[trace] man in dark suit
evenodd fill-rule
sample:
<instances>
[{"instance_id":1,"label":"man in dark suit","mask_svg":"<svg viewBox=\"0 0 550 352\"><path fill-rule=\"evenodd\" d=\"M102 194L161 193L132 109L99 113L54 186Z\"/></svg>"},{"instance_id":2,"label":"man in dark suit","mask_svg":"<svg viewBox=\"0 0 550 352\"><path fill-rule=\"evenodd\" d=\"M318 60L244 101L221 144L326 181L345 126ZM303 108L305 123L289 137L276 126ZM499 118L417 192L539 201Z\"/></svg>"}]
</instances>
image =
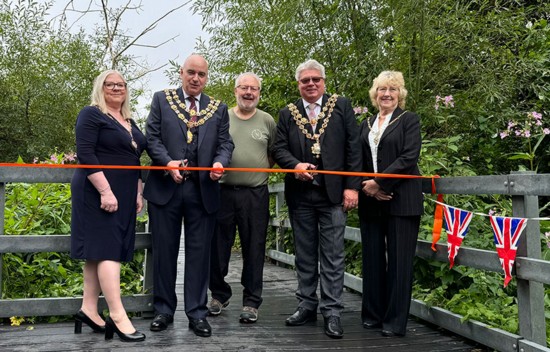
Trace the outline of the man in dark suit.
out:
<instances>
[{"instance_id":1,"label":"man in dark suit","mask_svg":"<svg viewBox=\"0 0 550 352\"><path fill-rule=\"evenodd\" d=\"M185 258L184 295L185 311L189 321L189 327L197 336L211 336L211 328L206 319L211 239L215 230L216 216L219 206L219 180L223 174L223 170L201 171L183 171L171 169L166 171L150 171L144 191L144 196L148 201L150 227L152 235L155 316L149 328L153 331L163 331L172 323L177 302L175 287L177 271L177 261L180 243L182 216L184 221ZM234 146L229 133L229 117L226 105L202 93L208 78L208 64L202 56L190 55L180 69L182 87L175 90L167 89L154 94L146 126L146 135L148 143L148 153L154 165L173 167L206 167L221 168L229 164Z\"/></svg>"},{"instance_id":2,"label":"man in dark suit","mask_svg":"<svg viewBox=\"0 0 550 352\"><path fill-rule=\"evenodd\" d=\"M296 312L286 320L286 325L295 326L316 320L318 306L324 318L325 333L332 338L341 338L343 334L340 317L343 306L342 297L344 277L344 236L346 221L346 211L357 206L360 178L318 174L314 170L359 171L361 167L361 155L357 124L350 102L345 98L336 95L329 96L325 94L325 68L315 60L309 60L297 66L296 75L301 99L280 111L276 141L273 151L274 160L284 169L294 169L300 172L285 176L285 191L294 238L296 258L295 262L298 279L297 297L299 302ZM321 300L318 299L316 291L319 279L321 283ZM320 273L317 268L320 259Z\"/></svg>"}]
</instances>

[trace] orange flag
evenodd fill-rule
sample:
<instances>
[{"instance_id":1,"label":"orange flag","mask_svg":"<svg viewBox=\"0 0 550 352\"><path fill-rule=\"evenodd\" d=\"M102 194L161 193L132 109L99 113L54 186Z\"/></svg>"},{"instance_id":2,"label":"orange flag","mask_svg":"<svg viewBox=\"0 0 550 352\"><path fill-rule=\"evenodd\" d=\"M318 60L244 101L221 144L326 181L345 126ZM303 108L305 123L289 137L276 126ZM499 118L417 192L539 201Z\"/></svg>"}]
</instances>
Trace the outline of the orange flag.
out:
<instances>
[{"instance_id":1,"label":"orange flag","mask_svg":"<svg viewBox=\"0 0 550 352\"><path fill-rule=\"evenodd\" d=\"M433 251L437 251L435 244L439 241L443 223L443 206L442 204L444 199L442 194L437 194L437 202L435 208L434 221L432 233L432 247L431 247ZM436 175L432 180L432 194L436 194L435 179L436 178L440 177Z\"/></svg>"}]
</instances>

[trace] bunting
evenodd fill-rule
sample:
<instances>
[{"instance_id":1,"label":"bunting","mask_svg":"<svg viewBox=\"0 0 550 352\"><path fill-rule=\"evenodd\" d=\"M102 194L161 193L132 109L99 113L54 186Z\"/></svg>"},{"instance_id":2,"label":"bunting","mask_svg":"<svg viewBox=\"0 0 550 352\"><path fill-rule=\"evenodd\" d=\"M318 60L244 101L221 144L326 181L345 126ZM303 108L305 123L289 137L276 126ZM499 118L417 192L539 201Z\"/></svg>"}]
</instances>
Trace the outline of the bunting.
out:
<instances>
[{"instance_id":1,"label":"bunting","mask_svg":"<svg viewBox=\"0 0 550 352\"><path fill-rule=\"evenodd\" d=\"M454 259L456 256L463 240L467 233L469 224L472 219L473 213L446 205L444 205L444 213L447 236L448 256L450 264L450 268L452 268L454 264Z\"/></svg>"},{"instance_id":2,"label":"bunting","mask_svg":"<svg viewBox=\"0 0 550 352\"><path fill-rule=\"evenodd\" d=\"M500 217L496 216L490 216L490 220L494 233L494 240L497 252L498 255L505 274L504 287L506 287L512 278L511 274L513 265L515 261L519 240L521 235L527 224L527 219L523 218Z\"/></svg>"}]
</instances>

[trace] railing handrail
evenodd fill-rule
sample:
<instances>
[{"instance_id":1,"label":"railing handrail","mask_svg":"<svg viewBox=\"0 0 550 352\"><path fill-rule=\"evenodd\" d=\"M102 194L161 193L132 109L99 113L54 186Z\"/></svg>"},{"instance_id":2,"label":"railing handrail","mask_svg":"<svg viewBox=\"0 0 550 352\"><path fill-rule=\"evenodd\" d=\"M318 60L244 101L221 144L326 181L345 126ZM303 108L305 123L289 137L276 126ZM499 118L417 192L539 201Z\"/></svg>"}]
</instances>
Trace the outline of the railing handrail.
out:
<instances>
[{"instance_id":1,"label":"railing handrail","mask_svg":"<svg viewBox=\"0 0 550 352\"><path fill-rule=\"evenodd\" d=\"M430 306L423 302L413 299L410 313L470 339L501 351L550 351L546 346L546 325L544 313L544 284L550 284L550 261L541 260L540 231L540 223L529 221L521 240L517 255L515 276L518 283L518 304L520 331L518 335L474 321L463 322L463 317L444 309ZM536 174L529 172L515 172L508 175L435 178L436 193L449 194L489 195L495 194L512 196L513 217L538 218L538 196L550 196L550 174ZM455 265L463 265L478 269L502 273L502 268L496 252L461 246L460 255L455 260ZM431 243L419 239L416 255L426 259L448 262L446 244L437 244L437 252L431 251ZM276 194L276 217L270 221L270 225L280 229L291 228L288 220L285 215L282 222L280 209L284 201L284 184L270 185L270 192ZM276 243L277 249L268 249L268 256L275 260L293 266L294 256L285 252L278 239ZM361 279L346 272L344 281L346 286L360 292L362 291ZM347 227L345 240L361 242L359 229ZM423 190L428 196L432 191L432 179L423 179Z\"/></svg>"},{"instance_id":2,"label":"railing handrail","mask_svg":"<svg viewBox=\"0 0 550 352\"><path fill-rule=\"evenodd\" d=\"M461 316L440 308L430 307L421 301L413 300L410 313L461 335L502 351L547 351L544 314L544 290L543 283L550 283L550 263L540 259L540 229L538 223L531 223L525 231L527 239L520 244L516 265L516 277L518 281L518 304L520 312L520 336L473 321L462 323ZM444 194L500 194L512 196L514 216L529 217L538 217L538 196L550 196L550 174L513 173L508 175L437 178L435 182L437 192ZM0 167L0 253L24 251L61 251L67 249L68 236L22 236L4 235L5 183L10 182L37 183L69 183L74 169L36 169ZM27 315L55 315L45 308L44 302L51 302L56 308L56 315L69 314L77 309L81 298L44 298L20 300L0 300L0 317L10 316L16 313ZM462 247L460 256L454 261L458 265L465 265L484 270L499 271L500 267L496 253L472 248ZM152 311L151 294L124 296L124 303L128 311ZM271 225L281 229L290 226L287 219L281 220L280 211L283 201L284 184L270 185L270 192L276 194L277 205L275 217L271 219ZM431 252L427 241L419 241L417 248L417 255L424 258L443 261L447 260L445 246L438 243L438 253ZM277 248L268 250L268 256L285 263L293 265L293 256L281 251L277 241ZM137 236L137 248L150 248L150 234L144 233ZM346 273L346 285L361 292L360 279ZM348 227L346 231L346 240L361 241L358 229ZM432 189L431 179L424 179L423 184L423 192L430 193ZM146 275L150 268L150 255L146 261ZM151 288L148 283L144 288ZM44 242L39 245L36 241Z\"/></svg>"},{"instance_id":3,"label":"railing handrail","mask_svg":"<svg viewBox=\"0 0 550 352\"><path fill-rule=\"evenodd\" d=\"M74 169L56 169L46 168L42 169L17 167L0 167L0 298L2 283L2 254L8 253L68 252L70 248L70 234L44 235L37 235L27 234L23 236L19 235L4 234L5 203L6 202L5 183L70 183ZM82 297L52 297L48 298L0 299L0 318L15 316L37 316L72 315L80 308ZM153 313L153 299L151 291L152 285L152 256L146 253L144 265L143 294L123 295L122 300L127 312L141 312L145 315ZM151 250L151 237L149 232L138 232L136 235L135 250ZM104 298L100 296L99 309L105 309L107 306Z\"/></svg>"}]
</instances>

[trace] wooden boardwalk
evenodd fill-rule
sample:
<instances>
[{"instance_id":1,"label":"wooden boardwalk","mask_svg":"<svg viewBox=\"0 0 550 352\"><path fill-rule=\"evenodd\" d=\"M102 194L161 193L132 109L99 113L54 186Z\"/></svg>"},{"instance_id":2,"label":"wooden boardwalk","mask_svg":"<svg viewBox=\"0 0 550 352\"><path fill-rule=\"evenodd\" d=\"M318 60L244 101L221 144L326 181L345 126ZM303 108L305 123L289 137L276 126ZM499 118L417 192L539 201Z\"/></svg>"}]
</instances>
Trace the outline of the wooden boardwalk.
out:
<instances>
[{"instance_id":1,"label":"wooden boardwalk","mask_svg":"<svg viewBox=\"0 0 550 352\"><path fill-rule=\"evenodd\" d=\"M264 275L264 301L259 311L259 321L254 324L242 324L238 322L242 301L242 289L240 285L241 260L239 254L235 253L232 258L229 280L235 292L230 304L219 317L208 317L214 333L210 338L197 337L188 328L188 322L183 309L183 264L180 264L180 273L177 287L179 306L175 316L175 322L166 331L154 333L149 330L150 319L134 318L133 322L136 328L144 332L148 336L144 342L128 343L120 341L116 335L113 340L105 341L103 335L94 333L85 325L81 335L73 335L73 323L40 324L15 327L0 325L0 351L156 351L356 351L420 351L424 352L437 351L486 351L484 347L451 334L433 326L411 319L409 320L407 336L400 338L385 338L380 335L380 331L363 329L361 325L360 312L361 296L347 291L344 296L345 308L342 318L345 333L343 339L337 340L329 338L324 334L322 317L319 313L317 323L298 327L288 327L284 325L285 318L294 312L297 302L294 296L296 281L294 271L266 263Z\"/></svg>"}]
</instances>

